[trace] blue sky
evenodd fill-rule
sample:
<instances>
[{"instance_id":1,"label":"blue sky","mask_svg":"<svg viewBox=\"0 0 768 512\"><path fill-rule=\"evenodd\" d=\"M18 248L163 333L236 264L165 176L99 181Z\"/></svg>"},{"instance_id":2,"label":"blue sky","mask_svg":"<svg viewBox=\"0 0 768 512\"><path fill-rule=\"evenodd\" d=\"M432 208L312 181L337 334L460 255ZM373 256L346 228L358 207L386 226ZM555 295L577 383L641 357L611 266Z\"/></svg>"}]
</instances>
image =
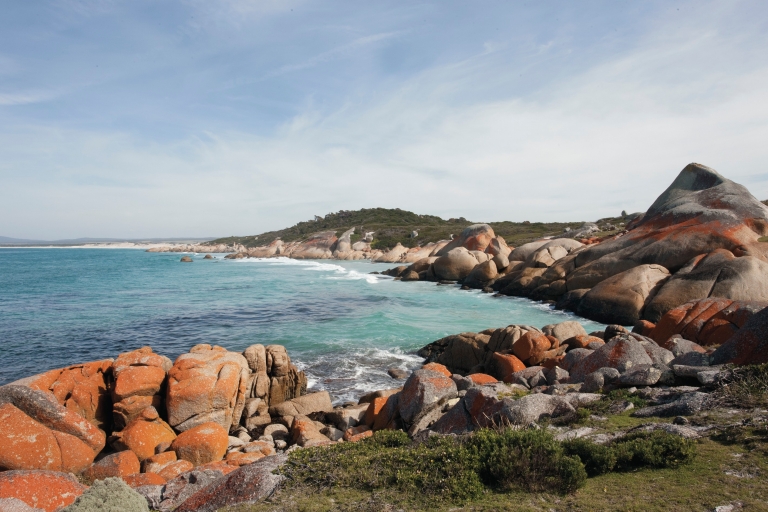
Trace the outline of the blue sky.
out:
<instances>
[{"instance_id":1,"label":"blue sky","mask_svg":"<svg viewBox=\"0 0 768 512\"><path fill-rule=\"evenodd\" d=\"M645 210L688 162L701 162L746 185L759 199L768 198L768 5L764 2L537 2L338 2L203 0L166 1L54 0L47 2L5 1L0 26L0 235L26 238L212 236L259 233L337 210L381 206L476 220L593 220L621 212Z\"/></svg>"}]
</instances>

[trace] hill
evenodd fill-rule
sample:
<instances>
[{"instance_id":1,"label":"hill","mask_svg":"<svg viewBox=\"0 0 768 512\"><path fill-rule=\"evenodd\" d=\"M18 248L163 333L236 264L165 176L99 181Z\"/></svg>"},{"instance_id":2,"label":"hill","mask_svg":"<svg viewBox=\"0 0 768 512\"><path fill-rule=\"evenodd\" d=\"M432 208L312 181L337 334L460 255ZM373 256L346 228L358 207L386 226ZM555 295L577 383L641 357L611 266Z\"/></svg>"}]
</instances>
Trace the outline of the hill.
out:
<instances>
[{"instance_id":1,"label":"hill","mask_svg":"<svg viewBox=\"0 0 768 512\"><path fill-rule=\"evenodd\" d=\"M375 232L372 249L384 249L394 247L398 242L407 247L422 246L426 243L449 239L451 234L458 235L465 227L477 223L461 217L446 220L436 216L419 214L399 209L372 208L353 211L343 210L297 224L288 228L250 236L221 238L207 243L210 245L219 244L231 245L236 243L248 247L263 246L278 238L288 242L304 240L314 233L325 231L334 231L337 236L351 228L355 227L355 234L350 238L353 243L363 237L366 232ZM540 223L542 222L515 222L504 221L489 223L497 235L501 236L511 245L519 245L545 236L561 234L565 228L574 229L583 225L584 221ZM617 223L622 221L621 217L601 219L598 223ZM414 230L419 235L412 237Z\"/></svg>"}]
</instances>

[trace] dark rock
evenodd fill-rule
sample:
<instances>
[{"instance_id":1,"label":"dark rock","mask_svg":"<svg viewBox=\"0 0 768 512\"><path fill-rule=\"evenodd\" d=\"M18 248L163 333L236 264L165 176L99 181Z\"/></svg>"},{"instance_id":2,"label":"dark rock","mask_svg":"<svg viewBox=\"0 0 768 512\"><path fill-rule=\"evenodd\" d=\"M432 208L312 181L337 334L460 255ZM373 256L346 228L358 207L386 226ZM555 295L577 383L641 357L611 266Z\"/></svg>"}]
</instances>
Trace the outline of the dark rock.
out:
<instances>
[{"instance_id":1,"label":"dark rock","mask_svg":"<svg viewBox=\"0 0 768 512\"><path fill-rule=\"evenodd\" d=\"M214 512L225 507L244 504L255 504L271 496L285 479L283 475L276 475L271 473L287 461L287 455L280 454L263 458L251 464L246 465L218 479L188 498L177 508L174 512Z\"/></svg>"},{"instance_id":2,"label":"dark rock","mask_svg":"<svg viewBox=\"0 0 768 512\"><path fill-rule=\"evenodd\" d=\"M655 416L659 417L688 416L699 412L706 407L709 400L709 394L700 392L685 393L677 399L669 403L641 408L634 412L632 416L641 417L650 417Z\"/></svg>"},{"instance_id":3,"label":"dark rock","mask_svg":"<svg viewBox=\"0 0 768 512\"><path fill-rule=\"evenodd\" d=\"M740 365L749 364L760 364L768 362L768 307L750 317L739 331L712 354L712 364L724 364L728 363Z\"/></svg>"}]
</instances>

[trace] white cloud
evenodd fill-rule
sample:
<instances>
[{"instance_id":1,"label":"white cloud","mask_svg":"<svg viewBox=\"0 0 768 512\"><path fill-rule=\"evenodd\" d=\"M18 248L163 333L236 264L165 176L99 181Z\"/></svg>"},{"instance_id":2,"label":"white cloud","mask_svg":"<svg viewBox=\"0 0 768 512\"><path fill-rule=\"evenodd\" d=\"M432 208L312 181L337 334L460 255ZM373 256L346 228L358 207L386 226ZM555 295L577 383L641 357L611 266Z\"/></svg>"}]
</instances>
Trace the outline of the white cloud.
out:
<instances>
[{"instance_id":1,"label":"white cloud","mask_svg":"<svg viewBox=\"0 0 768 512\"><path fill-rule=\"evenodd\" d=\"M505 94L487 100L475 92L490 84L512 83L518 71L507 66L504 46L485 45L475 57L427 69L383 92L350 96L348 103L329 112L308 101L305 108L268 137L233 131L216 131L172 143L150 142L132 135L31 127L4 134L0 146L0 235L36 238L88 236L170 236L251 234L278 228L334 210L381 206L477 220L589 220L626 211L644 210L688 162L699 161L748 186L760 199L768 197L768 181L763 168L768 137L768 57L759 52L768 36L747 25L734 37L727 16L697 18L689 15L685 24L660 21L634 46L577 72L555 78L533 92ZM556 41L538 48L539 59L562 49Z\"/></svg>"}]
</instances>

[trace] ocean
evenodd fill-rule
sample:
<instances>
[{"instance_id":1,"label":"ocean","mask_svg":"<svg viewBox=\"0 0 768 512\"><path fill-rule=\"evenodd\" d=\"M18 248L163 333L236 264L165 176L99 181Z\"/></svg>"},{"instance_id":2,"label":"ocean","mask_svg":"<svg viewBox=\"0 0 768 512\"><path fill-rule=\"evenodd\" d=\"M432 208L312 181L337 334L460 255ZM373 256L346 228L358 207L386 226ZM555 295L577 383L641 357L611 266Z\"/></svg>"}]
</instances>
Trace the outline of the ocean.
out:
<instances>
[{"instance_id":1,"label":"ocean","mask_svg":"<svg viewBox=\"0 0 768 512\"><path fill-rule=\"evenodd\" d=\"M114 357L120 353L147 345L173 359L196 344L209 342L240 352L253 343L285 345L293 362L307 373L310 390L328 390L336 403L356 399L367 391L397 386L398 382L387 376L387 368L416 369L422 360L414 352L428 343L446 335L514 324L542 325L576 319L589 331L601 330L604 326L523 298L499 297L428 282L401 282L369 273L395 266L365 262L291 260L287 258L224 260L222 254L209 261L199 254L191 255L194 263L180 263L181 253L150 253L132 249L36 248L0 249L0 385L38 373L76 363Z\"/></svg>"}]
</instances>

